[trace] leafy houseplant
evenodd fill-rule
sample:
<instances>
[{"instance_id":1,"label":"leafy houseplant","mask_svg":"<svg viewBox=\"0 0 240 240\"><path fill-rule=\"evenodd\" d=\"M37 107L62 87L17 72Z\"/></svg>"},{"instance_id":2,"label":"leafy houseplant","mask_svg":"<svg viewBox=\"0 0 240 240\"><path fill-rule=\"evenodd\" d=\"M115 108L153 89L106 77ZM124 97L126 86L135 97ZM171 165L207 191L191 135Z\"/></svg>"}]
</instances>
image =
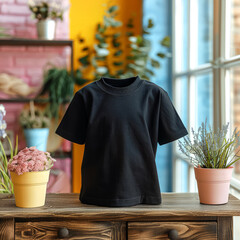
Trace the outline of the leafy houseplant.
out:
<instances>
[{"instance_id":1,"label":"leafy houseplant","mask_svg":"<svg viewBox=\"0 0 240 240\"><path fill-rule=\"evenodd\" d=\"M229 138L228 133L229 124L224 125L215 133L211 127L212 126L207 126L207 121L204 122L201 125L196 132L192 128L192 139L188 136L183 138L183 140L179 142L179 149L190 161L194 165L195 175L197 181L200 200L201 203L210 204L222 204L228 202L229 187L233 168L232 165L240 159L240 156L237 155L240 150L238 149L240 145L240 133L235 129Z\"/></svg>"},{"instance_id":2,"label":"leafy houseplant","mask_svg":"<svg viewBox=\"0 0 240 240\"><path fill-rule=\"evenodd\" d=\"M49 133L50 119L50 115L47 111L43 111L35 107L33 101L30 101L30 107L29 109L25 109L21 112L19 120L22 127L23 128L25 137L27 144L28 147L35 146L39 149L43 151L46 151L47 141Z\"/></svg>"},{"instance_id":3,"label":"leafy houseplant","mask_svg":"<svg viewBox=\"0 0 240 240\"><path fill-rule=\"evenodd\" d=\"M72 77L65 68L59 68L53 67L51 68L45 72L44 80L44 84L42 89L38 96L39 97L46 97L47 95L49 102L49 109L48 109L51 114L51 116L57 120L58 120L60 108L61 108L62 104L69 102L73 95L74 81Z\"/></svg>"},{"instance_id":4,"label":"leafy houseplant","mask_svg":"<svg viewBox=\"0 0 240 240\"><path fill-rule=\"evenodd\" d=\"M29 0L28 4L33 17L34 18L38 20L37 25L37 30L39 39L46 39L50 40L54 39L55 35L56 20L63 20L63 16L64 10L60 3L61 2L51 1L43 1Z\"/></svg>"},{"instance_id":5,"label":"leafy houseplant","mask_svg":"<svg viewBox=\"0 0 240 240\"><path fill-rule=\"evenodd\" d=\"M10 172L13 183L16 206L21 207L37 207L45 205L46 190L47 184L49 177L50 170L56 160L52 158L48 152L40 151L35 147L31 147L21 150L15 157L11 158L8 164L8 169Z\"/></svg>"}]
</instances>

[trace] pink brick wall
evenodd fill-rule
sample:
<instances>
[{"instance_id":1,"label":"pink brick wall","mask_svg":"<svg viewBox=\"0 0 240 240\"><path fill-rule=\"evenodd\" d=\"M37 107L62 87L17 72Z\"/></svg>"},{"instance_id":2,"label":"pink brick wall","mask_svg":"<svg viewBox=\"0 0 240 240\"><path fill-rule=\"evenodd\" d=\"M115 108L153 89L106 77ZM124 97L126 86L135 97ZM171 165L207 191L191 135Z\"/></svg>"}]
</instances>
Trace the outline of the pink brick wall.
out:
<instances>
[{"instance_id":1,"label":"pink brick wall","mask_svg":"<svg viewBox=\"0 0 240 240\"><path fill-rule=\"evenodd\" d=\"M0 73L6 72L21 78L30 85L40 88L43 82L43 70L48 62L62 66L68 65L69 61L69 49L62 47L27 47L23 46L13 47L5 46L0 48ZM25 38L37 38L36 28L35 26L36 20L32 19L30 11L27 4L28 0L0 0L0 26L5 27L10 34L16 37ZM18 122L18 116L24 104L4 104L7 111L6 119L9 130L13 130L15 134L19 134L22 139L22 134ZM64 21L62 22L58 21L56 31L56 39L69 39L69 22L68 11L66 11L64 15ZM68 6L68 0L63 1L64 6ZM20 147L24 147L25 142L21 140ZM1 93L0 93L0 99L7 96Z\"/></svg>"},{"instance_id":2,"label":"pink brick wall","mask_svg":"<svg viewBox=\"0 0 240 240\"><path fill-rule=\"evenodd\" d=\"M30 38L36 38L37 36L36 30L35 26L36 20L32 19L30 11L27 4L28 0L0 0L0 26L4 26L4 27L8 28L9 32L15 36L19 37ZM58 39L69 39L69 30L68 25L69 21L68 14L67 10L64 15L64 22L59 21L57 22L56 37ZM63 0L63 6L69 6L68 0Z\"/></svg>"},{"instance_id":3,"label":"pink brick wall","mask_svg":"<svg viewBox=\"0 0 240 240\"><path fill-rule=\"evenodd\" d=\"M23 46L13 47L5 46L0 48L0 73L9 73L21 78L25 82L31 86L41 88L43 81L43 71L47 63L52 63L61 66L69 66L70 49L62 47L29 47ZM37 38L36 28L35 26L36 20L32 19L30 11L27 4L28 0L0 0L0 26L7 28L8 33L16 37L25 38ZM19 138L19 149L25 147L25 142L22 130L18 122L20 112L24 105L23 103L9 103L4 105L7 112L5 119L7 123L7 129L13 131L15 135L18 134ZM69 22L68 11L66 11L64 15L64 21L62 22L58 21L56 31L56 39L69 39ZM68 179L70 179L71 171L71 159L67 158L58 160L54 168L60 169L67 174ZM61 189L58 185L58 189L54 186L48 191L70 191L70 188ZM0 92L0 99L8 97L8 96ZM63 0L63 5L68 6L68 0ZM50 179L54 179L52 175Z\"/></svg>"}]
</instances>

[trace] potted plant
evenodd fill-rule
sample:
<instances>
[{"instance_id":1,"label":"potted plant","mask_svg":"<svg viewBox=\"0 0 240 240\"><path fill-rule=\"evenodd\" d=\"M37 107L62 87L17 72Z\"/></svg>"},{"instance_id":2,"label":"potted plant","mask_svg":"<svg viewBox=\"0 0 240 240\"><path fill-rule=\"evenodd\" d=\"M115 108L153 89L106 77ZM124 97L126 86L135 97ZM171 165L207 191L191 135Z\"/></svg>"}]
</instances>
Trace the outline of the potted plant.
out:
<instances>
[{"instance_id":1,"label":"potted plant","mask_svg":"<svg viewBox=\"0 0 240 240\"><path fill-rule=\"evenodd\" d=\"M21 112L20 117L20 123L23 129L25 138L26 140L27 147L29 147L36 146L39 150L46 151L49 132L50 120L50 114L46 111L41 110L35 107L33 101L30 101L30 107L29 109L25 109Z\"/></svg>"},{"instance_id":2,"label":"potted plant","mask_svg":"<svg viewBox=\"0 0 240 240\"><path fill-rule=\"evenodd\" d=\"M38 20L36 24L37 28L38 38L41 39L52 40L55 38L56 20L58 19L63 20L63 14L64 10L60 4L54 1L38 1L30 0L28 4L34 18Z\"/></svg>"},{"instance_id":3,"label":"potted plant","mask_svg":"<svg viewBox=\"0 0 240 240\"><path fill-rule=\"evenodd\" d=\"M52 158L48 152L40 151L36 147L32 147L28 148L26 148L20 151L17 155L10 159L8 166L13 184L14 193L15 197L15 202L17 207L29 208L43 206L45 203L47 183L49 179L50 170L56 160Z\"/></svg>"},{"instance_id":4,"label":"potted plant","mask_svg":"<svg viewBox=\"0 0 240 240\"><path fill-rule=\"evenodd\" d=\"M223 126L215 132L213 130L210 125L207 127L207 121L204 122L201 125L196 132L192 128L192 139L188 136L184 137L182 141L179 141L179 149L190 161L194 166L195 176L197 181L200 203L207 204L224 204L228 202L229 190L233 167L232 165L240 159L240 156L237 155L239 151L238 148L240 145L240 135L236 128L228 138L228 133L229 123Z\"/></svg>"},{"instance_id":5,"label":"potted plant","mask_svg":"<svg viewBox=\"0 0 240 240\"><path fill-rule=\"evenodd\" d=\"M44 74L44 83L42 89L39 94L40 95L37 96L42 98L47 97L49 103L48 107L49 107L48 111L50 112L51 116L57 120L58 120L60 109L63 104L66 103L70 102L71 99L73 95L74 85L74 79L67 70L66 68L61 68L55 67L53 66L46 70Z\"/></svg>"}]
</instances>

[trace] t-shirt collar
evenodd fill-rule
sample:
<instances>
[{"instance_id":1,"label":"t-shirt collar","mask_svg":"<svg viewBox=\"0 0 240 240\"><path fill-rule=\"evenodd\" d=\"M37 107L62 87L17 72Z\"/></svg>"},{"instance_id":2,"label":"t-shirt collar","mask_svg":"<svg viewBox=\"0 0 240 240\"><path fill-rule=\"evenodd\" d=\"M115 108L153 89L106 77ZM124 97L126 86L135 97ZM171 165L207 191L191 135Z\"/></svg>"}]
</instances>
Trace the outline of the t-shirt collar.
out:
<instances>
[{"instance_id":1,"label":"t-shirt collar","mask_svg":"<svg viewBox=\"0 0 240 240\"><path fill-rule=\"evenodd\" d=\"M134 76L136 77L132 77L123 79L113 78L101 77L101 79L97 81L98 86L108 93L116 95L121 94L127 94L131 92L136 90L141 84L142 82L139 76Z\"/></svg>"}]
</instances>

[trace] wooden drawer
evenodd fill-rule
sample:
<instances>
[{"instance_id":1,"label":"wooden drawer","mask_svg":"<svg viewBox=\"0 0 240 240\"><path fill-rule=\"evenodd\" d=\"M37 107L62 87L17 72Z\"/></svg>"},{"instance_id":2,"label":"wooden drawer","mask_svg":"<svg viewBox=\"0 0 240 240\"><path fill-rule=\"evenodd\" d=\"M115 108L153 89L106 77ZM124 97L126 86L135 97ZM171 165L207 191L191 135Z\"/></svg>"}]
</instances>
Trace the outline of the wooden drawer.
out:
<instances>
[{"instance_id":1,"label":"wooden drawer","mask_svg":"<svg viewBox=\"0 0 240 240\"><path fill-rule=\"evenodd\" d=\"M118 239L125 240L126 232L126 223L116 222L99 222L77 221L73 221L66 219L67 220L55 221L57 220L41 221L19 222L15 222L15 240L22 239L42 239L46 240L51 239L89 239L100 240Z\"/></svg>"},{"instance_id":2,"label":"wooden drawer","mask_svg":"<svg viewBox=\"0 0 240 240\"><path fill-rule=\"evenodd\" d=\"M166 239L171 239L173 240L178 239L185 240L183 239L190 240L217 240L217 222L128 222L128 240L135 240ZM178 237L174 237L177 233Z\"/></svg>"}]
</instances>

